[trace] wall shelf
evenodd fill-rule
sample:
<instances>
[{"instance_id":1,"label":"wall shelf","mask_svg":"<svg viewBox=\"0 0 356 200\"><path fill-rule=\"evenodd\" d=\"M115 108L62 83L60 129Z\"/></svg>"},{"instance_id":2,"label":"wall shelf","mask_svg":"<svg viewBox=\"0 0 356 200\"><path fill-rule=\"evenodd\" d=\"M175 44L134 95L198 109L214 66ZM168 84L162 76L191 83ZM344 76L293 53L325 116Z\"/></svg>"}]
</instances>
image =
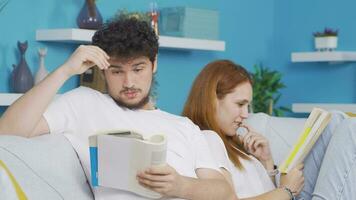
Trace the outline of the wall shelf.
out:
<instances>
[{"instance_id":1,"label":"wall shelf","mask_svg":"<svg viewBox=\"0 0 356 200\"><path fill-rule=\"evenodd\" d=\"M220 40L214 40L198 39L177 37L163 36L159 36L159 40L160 48L186 49L195 50L200 50L221 51L225 51L225 42ZM70 43L82 43L86 44L91 42L91 39L95 31L94 30L80 29L45 29L41 30L36 30L36 40L39 41L65 42Z\"/></svg>"},{"instance_id":2,"label":"wall shelf","mask_svg":"<svg viewBox=\"0 0 356 200\"><path fill-rule=\"evenodd\" d=\"M0 93L0 106L8 106L10 105L14 102L20 97L24 94L20 93ZM58 94L54 97L57 98L61 95Z\"/></svg>"},{"instance_id":3,"label":"wall shelf","mask_svg":"<svg viewBox=\"0 0 356 200\"><path fill-rule=\"evenodd\" d=\"M0 106L8 106L10 105L17 99L21 96L22 96L22 94L16 93L0 93Z\"/></svg>"},{"instance_id":4,"label":"wall shelf","mask_svg":"<svg viewBox=\"0 0 356 200\"><path fill-rule=\"evenodd\" d=\"M331 52L295 52L291 54L291 58L292 62L339 62L352 61L356 61L356 51L333 51Z\"/></svg>"},{"instance_id":5,"label":"wall shelf","mask_svg":"<svg viewBox=\"0 0 356 200\"><path fill-rule=\"evenodd\" d=\"M320 103L295 103L293 104L292 105L292 111L296 113L310 113L311 111L314 107L318 107L327 110L338 110L349 113L356 113L356 104L346 104Z\"/></svg>"}]
</instances>

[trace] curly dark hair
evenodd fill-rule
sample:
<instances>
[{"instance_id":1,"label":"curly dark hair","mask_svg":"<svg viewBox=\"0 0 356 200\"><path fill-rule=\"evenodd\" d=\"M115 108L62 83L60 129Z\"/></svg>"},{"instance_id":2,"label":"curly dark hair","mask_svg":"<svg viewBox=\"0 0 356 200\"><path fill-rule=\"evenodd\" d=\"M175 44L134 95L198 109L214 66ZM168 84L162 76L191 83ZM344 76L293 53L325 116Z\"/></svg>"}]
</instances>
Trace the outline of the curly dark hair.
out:
<instances>
[{"instance_id":1,"label":"curly dark hair","mask_svg":"<svg viewBox=\"0 0 356 200\"><path fill-rule=\"evenodd\" d=\"M140 56L148 57L151 62L154 63L156 56L158 52L158 38L154 31L148 23L144 21L140 21L134 18L130 18L126 19L115 19L107 22L102 28L95 32L94 36L92 38L92 44L99 47L105 51L108 55L116 57L128 58L132 58Z\"/></svg>"}]
</instances>

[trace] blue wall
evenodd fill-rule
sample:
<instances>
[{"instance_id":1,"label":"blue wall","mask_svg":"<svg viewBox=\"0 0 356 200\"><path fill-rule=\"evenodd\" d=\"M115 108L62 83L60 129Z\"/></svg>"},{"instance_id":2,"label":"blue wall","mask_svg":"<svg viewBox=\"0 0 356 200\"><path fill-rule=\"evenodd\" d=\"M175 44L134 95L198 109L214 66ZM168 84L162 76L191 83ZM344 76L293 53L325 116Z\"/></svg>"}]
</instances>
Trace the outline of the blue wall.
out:
<instances>
[{"instance_id":1,"label":"blue wall","mask_svg":"<svg viewBox=\"0 0 356 200\"><path fill-rule=\"evenodd\" d=\"M356 41L354 37L356 33L356 25L352 19L356 19L356 12L352 9L356 7L356 1L348 0L333 1L329 0L306 0L294 1L272 0L263 1L259 0L228 0L224 1L212 0L178 0L164 1L157 1L159 7L168 7L181 5L201 8L216 9L220 12L220 38L226 41L226 52L198 51L160 50L157 79L159 83L158 92L158 105L161 109L178 114L180 113L191 84L194 78L204 65L213 59L224 58L231 59L241 64L250 70L254 64L262 62L266 65L283 73L283 80L288 87L284 90L280 103L288 107L294 102L332 102L347 103L356 102L356 72L355 63L347 63L331 65L324 63L290 63L290 53L296 51L313 51L312 32L324 29L325 26L339 28L340 33L338 50L356 50ZM9 92L9 86L8 81L12 64L17 63L19 55L16 45L17 41L29 40L29 48L26 55L27 60L33 73L38 69L38 56L36 51L40 47L47 47L46 67L51 71L64 62L77 45L48 42L35 42L35 29L60 28L67 28L76 27L75 21L83 2L78 0L38 0L34 1L18 0L10 0L9 4L0 13L0 92ZM130 10L147 10L151 1L145 0L126 1L108 0L101 0L96 3L104 18L107 19L114 15L118 9L123 8ZM64 92L78 85L78 78L74 77L61 88L60 93Z\"/></svg>"},{"instance_id":2,"label":"blue wall","mask_svg":"<svg viewBox=\"0 0 356 200\"><path fill-rule=\"evenodd\" d=\"M330 0L294 1L289 1L277 0L275 6L275 29L274 33L275 39L274 46L269 50L275 52L270 62L284 73L287 89L281 103L288 104L295 102L319 102L342 103L356 103L356 67L354 62L334 64L324 63L290 63L290 53L298 51L314 51L312 33L316 31L321 31L326 27L330 27L339 29L339 44L337 50L344 51L356 51L356 42L355 38L356 32L356 27L355 23L356 15L355 9L356 5L356 1L348 0L334 1Z\"/></svg>"}]
</instances>

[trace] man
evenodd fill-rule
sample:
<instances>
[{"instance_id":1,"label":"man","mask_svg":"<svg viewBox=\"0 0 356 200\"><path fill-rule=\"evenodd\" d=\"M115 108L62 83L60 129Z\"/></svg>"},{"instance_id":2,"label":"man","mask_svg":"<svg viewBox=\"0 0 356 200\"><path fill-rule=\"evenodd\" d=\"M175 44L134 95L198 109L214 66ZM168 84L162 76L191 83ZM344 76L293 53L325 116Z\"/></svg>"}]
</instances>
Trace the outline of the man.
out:
<instances>
[{"instance_id":1,"label":"man","mask_svg":"<svg viewBox=\"0 0 356 200\"><path fill-rule=\"evenodd\" d=\"M63 65L58 68L43 81L25 94L8 108L0 120L0 134L10 134L31 137L37 136L42 134L63 132L76 150L84 166L85 172L89 175L88 136L99 130L118 129L134 129L144 134L155 133L165 133L168 139L167 166L152 167L137 174L137 179L143 186L160 193L166 197L175 197L187 199L227 199L234 198L232 190L219 172L217 167L207 152L209 150L205 140L201 139L200 129L187 119L167 113L155 108L149 97L154 74L157 70L156 59L158 48L158 39L154 32L147 23L133 19L121 19L109 23L95 33L92 46L80 46ZM95 66L103 70L109 95L105 95L94 90L84 87L80 87L65 94L60 98L52 102L54 96L67 79L74 75L80 74ZM96 199L140 199L144 198L128 192L106 188L100 187L93 189Z\"/></svg>"}]
</instances>

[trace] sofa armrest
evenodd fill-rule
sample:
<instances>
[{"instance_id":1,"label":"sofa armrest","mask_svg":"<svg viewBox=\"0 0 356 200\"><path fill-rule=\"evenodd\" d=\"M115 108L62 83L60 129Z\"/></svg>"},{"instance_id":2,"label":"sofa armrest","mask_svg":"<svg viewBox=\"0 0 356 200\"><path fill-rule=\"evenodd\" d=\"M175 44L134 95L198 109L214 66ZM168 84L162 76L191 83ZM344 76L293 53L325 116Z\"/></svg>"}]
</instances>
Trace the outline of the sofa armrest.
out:
<instances>
[{"instance_id":1,"label":"sofa armrest","mask_svg":"<svg viewBox=\"0 0 356 200\"><path fill-rule=\"evenodd\" d=\"M94 199L88 184L83 170L76 154L68 140L61 134L49 134L29 139L16 136L0 136L0 158L7 166L29 199Z\"/></svg>"}]
</instances>

